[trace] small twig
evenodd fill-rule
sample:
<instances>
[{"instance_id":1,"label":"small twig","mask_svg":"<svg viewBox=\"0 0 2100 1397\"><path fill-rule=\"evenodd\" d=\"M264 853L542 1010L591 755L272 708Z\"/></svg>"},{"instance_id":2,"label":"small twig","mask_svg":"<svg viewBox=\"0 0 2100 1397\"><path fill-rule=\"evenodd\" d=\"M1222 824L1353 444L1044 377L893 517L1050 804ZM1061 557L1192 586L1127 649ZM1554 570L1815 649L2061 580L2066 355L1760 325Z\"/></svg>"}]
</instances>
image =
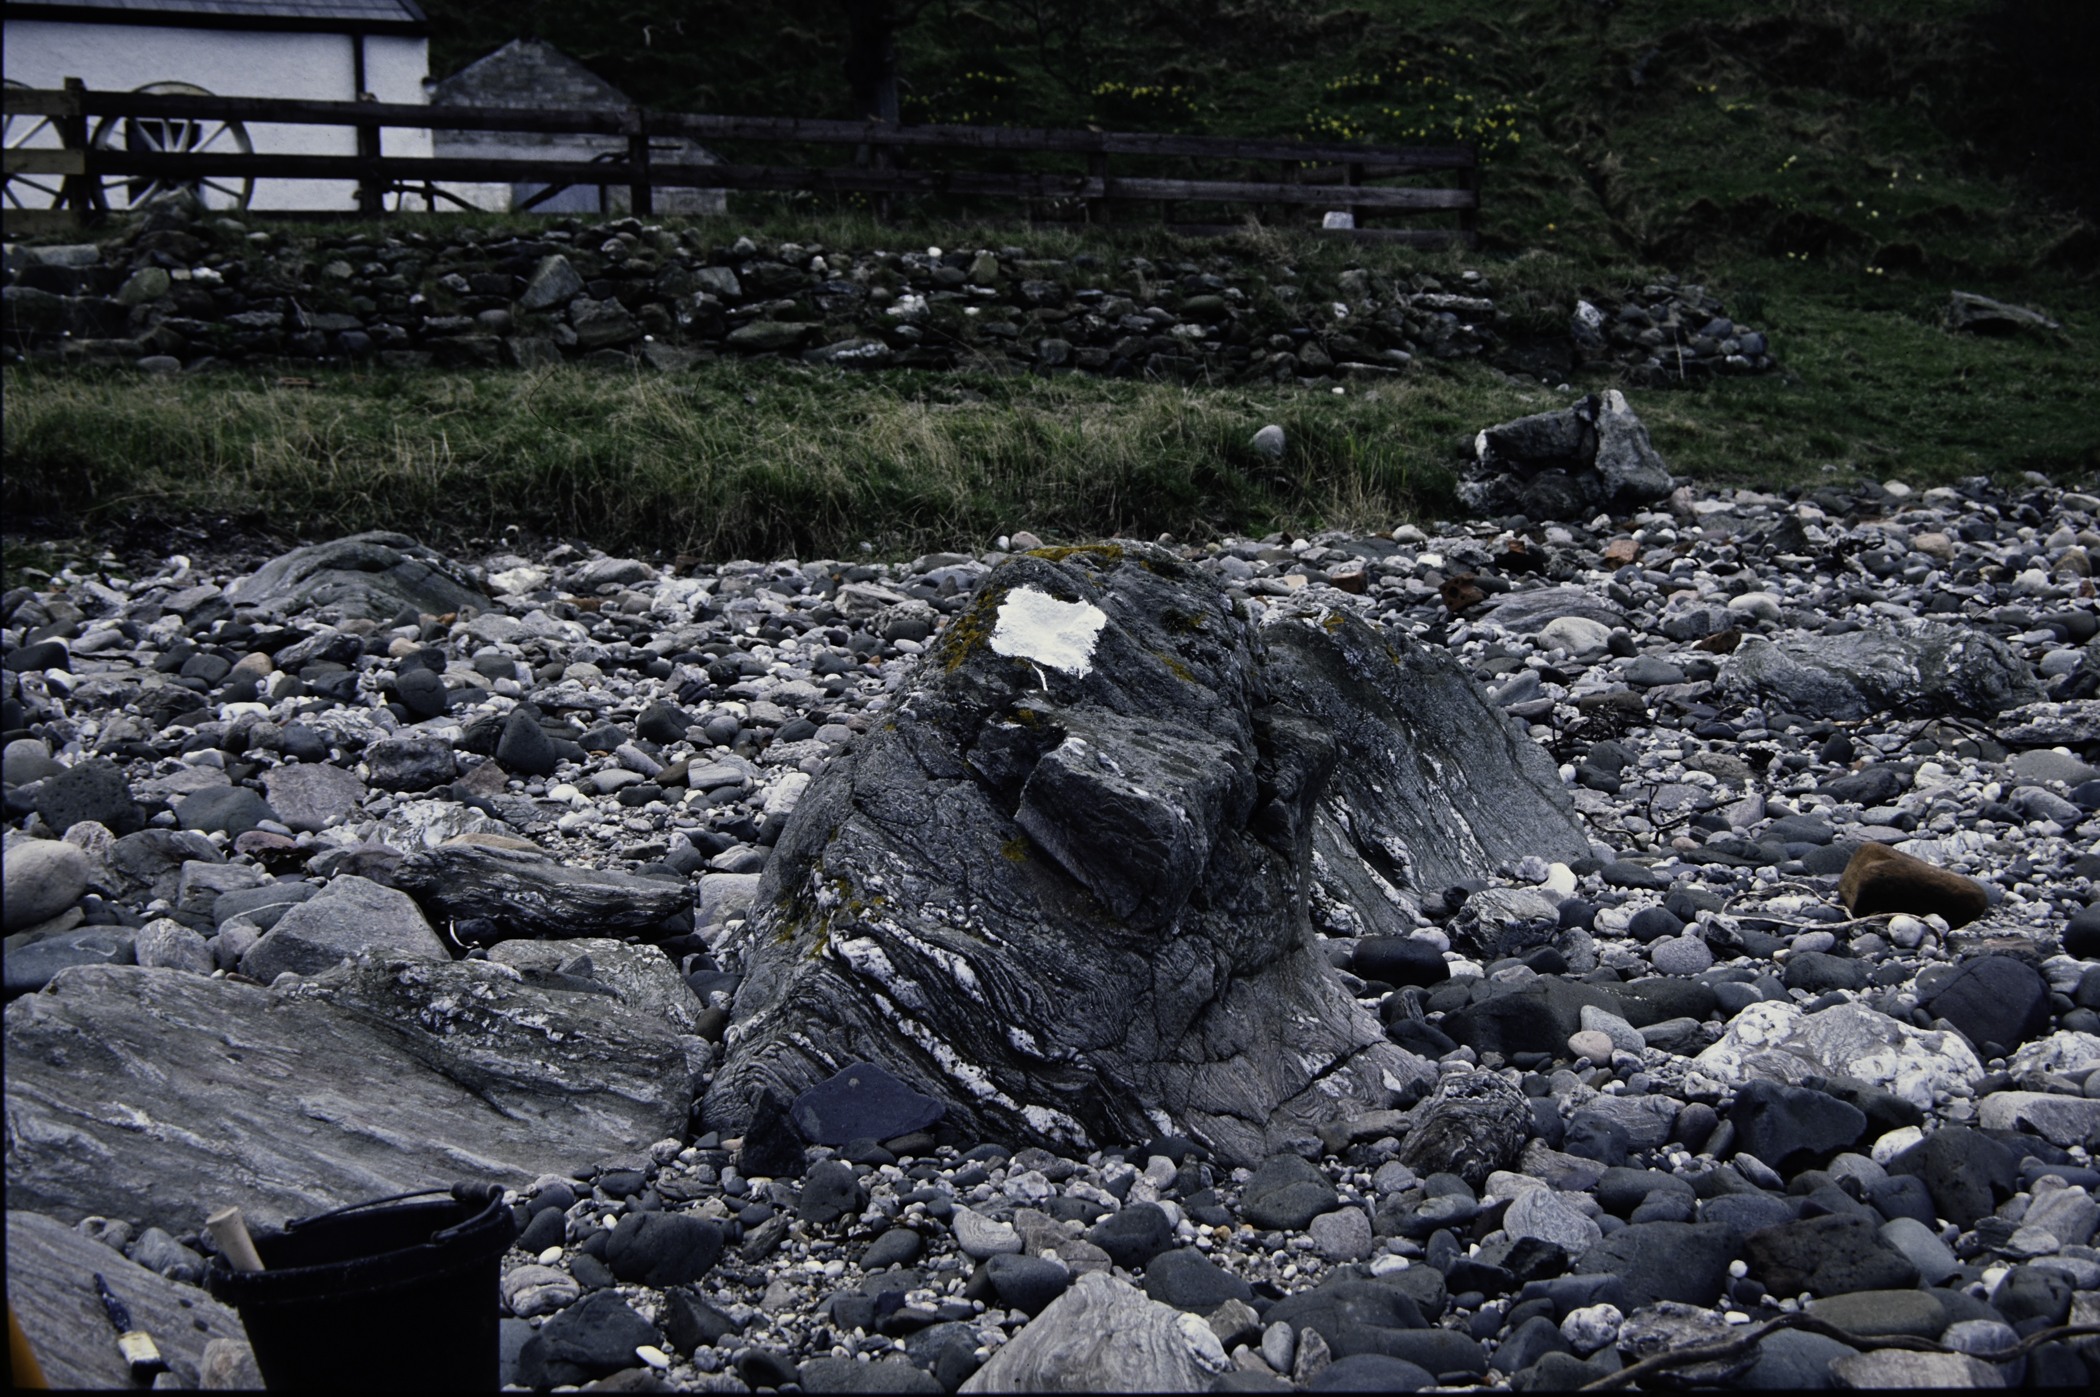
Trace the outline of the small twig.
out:
<instances>
[{"instance_id":1,"label":"small twig","mask_svg":"<svg viewBox=\"0 0 2100 1397\"><path fill-rule=\"evenodd\" d=\"M1943 1354L1961 1352L1929 1340L1902 1335L1856 1335L1804 1312L1784 1314L1751 1332L1722 1341L1673 1350L1647 1358L1583 1386L1579 1391L1606 1391L1623 1387L1653 1373L1735 1358L1755 1348L1762 1339L1781 1329L1796 1329L1828 1337L1855 1348L1890 1349ZM2006 1350L1968 1355L1985 1362L2002 1363L2019 1358L2043 1344L2064 1338L2100 1335L2100 1325L2062 1325L2036 1332Z\"/></svg>"}]
</instances>

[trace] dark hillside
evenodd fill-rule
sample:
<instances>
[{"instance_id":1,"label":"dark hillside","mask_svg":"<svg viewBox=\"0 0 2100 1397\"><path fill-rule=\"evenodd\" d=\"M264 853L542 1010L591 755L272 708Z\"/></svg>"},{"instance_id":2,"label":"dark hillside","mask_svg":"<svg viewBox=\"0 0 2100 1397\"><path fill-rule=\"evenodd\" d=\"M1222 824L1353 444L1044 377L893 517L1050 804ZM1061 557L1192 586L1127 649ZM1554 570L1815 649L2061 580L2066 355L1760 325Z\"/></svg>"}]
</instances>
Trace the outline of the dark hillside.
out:
<instances>
[{"instance_id":1,"label":"dark hillside","mask_svg":"<svg viewBox=\"0 0 2100 1397\"><path fill-rule=\"evenodd\" d=\"M897 36L904 120L1388 140L1479 140L1491 163L1492 227L1503 244L1670 261L1739 254L1990 274L2048 249L2090 267L2091 251L2061 211L2092 208L2097 8L2070 0L1720 4L1705 0L1545 0L1496 16L1447 0L1324 7L1262 0L1155 0L1145 3L939 0L896 9L915 18ZM645 0L622 5L432 0L434 72L449 72L521 32L535 32L571 52L646 103L670 109L828 117L856 115L845 71L848 26L839 0L781 0L761 6Z\"/></svg>"}]
</instances>

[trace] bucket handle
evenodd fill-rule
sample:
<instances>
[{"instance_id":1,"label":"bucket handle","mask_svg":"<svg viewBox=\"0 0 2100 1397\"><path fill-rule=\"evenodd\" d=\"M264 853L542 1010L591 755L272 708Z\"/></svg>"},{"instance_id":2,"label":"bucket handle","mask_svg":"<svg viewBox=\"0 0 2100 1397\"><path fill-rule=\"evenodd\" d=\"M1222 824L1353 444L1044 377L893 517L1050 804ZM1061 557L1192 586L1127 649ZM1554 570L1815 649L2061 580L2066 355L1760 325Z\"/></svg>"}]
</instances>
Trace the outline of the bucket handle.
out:
<instances>
[{"instance_id":1,"label":"bucket handle","mask_svg":"<svg viewBox=\"0 0 2100 1397\"><path fill-rule=\"evenodd\" d=\"M500 1199L503 1190L497 1184L460 1180L447 1188L429 1188L365 1201L308 1217L288 1221L283 1228L287 1234L301 1227L377 1206L417 1198L449 1193L455 1200L464 1204L485 1206ZM432 1234L430 1241L434 1245L451 1237L476 1219L471 1217L465 1221Z\"/></svg>"}]
</instances>

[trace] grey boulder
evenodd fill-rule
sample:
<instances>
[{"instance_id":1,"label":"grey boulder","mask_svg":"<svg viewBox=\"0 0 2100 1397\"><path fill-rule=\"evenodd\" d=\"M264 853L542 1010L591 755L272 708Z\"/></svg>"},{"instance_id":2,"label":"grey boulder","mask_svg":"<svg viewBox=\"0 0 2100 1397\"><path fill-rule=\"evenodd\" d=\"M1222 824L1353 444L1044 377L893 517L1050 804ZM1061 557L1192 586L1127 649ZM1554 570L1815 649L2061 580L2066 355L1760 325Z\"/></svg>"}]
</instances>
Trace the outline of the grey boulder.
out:
<instances>
[{"instance_id":1,"label":"grey boulder","mask_svg":"<svg viewBox=\"0 0 2100 1397\"><path fill-rule=\"evenodd\" d=\"M184 865L191 862L222 863L225 858L203 833L185 830L149 829L117 839L106 856L109 869L124 885L110 891L122 893L134 892L142 900L178 897Z\"/></svg>"},{"instance_id":2,"label":"grey boulder","mask_svg":"<svg viewBox=\"0 0 2100 1397\"><path fill-rule=\"evenodd\" d=\"M1908 620L1887 628L1868 629L1835 636L1799 634L1776 640L1750 635L1725 663L1718 683L1723 690L1778 703L1793 713L1836 720L1858 720L1889 710L1916 715L1957 714L1989 716L2039 700L2042 694L2026 661L2005 642L1979 630L1935 621Z\"/></svg>"},{"instance_id":3,"label":"grey boulder","mask_svg":"<svg viewBox=\"0 0 2100 1397\"><path fill-rule=\"evenodd\" d=\"M1956 291L1951 293L1946 312L1947 325L1953 329L1977 334L2003 336L2024 332L2041 333L2060 330L2060 324L2039 311L2006 303L1973 293Z\"/></svg>"},{"instance_id":4,"label":"grey boulder","mask_svg":"<svg viewBox=\"0 0 2100 1397\"><path fill-rule=\"evenodd\" d=\"M1617 389L1584 397L1566 409L1524 417L1484 429L1475 439L1475 477L1461 486L1461 495L1471 506L1500 515L1519 509L1536 518L1567 517L1605 507L1622 508L1665 498L1673 487L1668 469L1653 447L1646 429Z\"/></svg>"},{"instance_id":5,"label":"grey boulder","mask_svg":"<svg viewBox=\"0 0 2100 1397\"><path fill-rule=\"evenodd\" d=\"M289 909L240 961L241 973L267 983L286 971L301 975L315 974L367 950L427 960L450 960L449 953L410 896L354 875L338 876L318 895Z\"/></svg>"},{"instance_id":6,"label":"grey boulder","mask_svg":"<svg viewBox=\"0 0 2100 1397\"><path fill-rule=\"evenodd\" d=\"M144 967L180 970L209 976L216 967L212 951L205 938L190 928L170 918L158 918L139 930L135 940L136 963Z\"/></svg>"},{"instance_id":7,"label":"grey boulder","mask_svg":"<svg viewBox=\"0 0 2100 1397\"><path fill-rule=\"evenodd\" d=\"M12 843L0 857L0 889L4 889L4 927L9 934L45 921L77 903L87 888L91 868L87 856L76 846L59 840L33 839Z\"/></svg>"},{"instance_id":8,"label":"grey boulder","mask_svg":"<svg viewBox=\"0 0 2100 1397\"><path fill-rule=\"evenodd\" d=\"M370 532L295 549L270 561L226 588L227 601L238 607L252 607L283 614L328 608L347 618L387 622L404 609L440 615L491 605L487 597L449 572L445 558L405 535L385 532Z\"/></svg>"},{"instance_id":9,"label":"grey boulder","mask_svg":"<svg viewBox=\"0 0 2100 1397\"><path fill-rule=\"evenodd\" d=\"M122 928L86 927L45 937L7 952L4 958L4 991L10 995L40 990L62 971L74 967L135 963L135 937Z\"/></svg>"},{"instance_id":10,"label":"grey boulder","mask_svg":"<svg viewBox=\"0 0 2100 1397\"><path fill-rule=\"evenodd\" d=\"M741 1029L705 1104L711 1127L741 1132L764 1096L788 1102L853 1061L874 1060L949 1108L949 1120L980 1136L1068 1151L1173 1131L1247 1165L1315 1137L1318 1128L1377 1108L1428 1065L1390 1044L1312 945L1312 882L1359 909L1372 930L1411 930L1407 900L1527 854L1574 859L1588 850L1549 762L1450 662L1344 615L1279 607L1258 630L1216 585L1163 550L1119 545L1017 556L990 572L889 710L897 715L814 779L780 837L743 931L723 945L747 975L735 1005Z\"/></svg>"},{"instance_id":11,"label":"grey boulder","mask_svg":"<svg viewBox=\"0 0 2100 1397\"><path fill-rule=\"evenodd\" d=\"M256 828L261 821L275 818L275 813L259 793L246 787L220 786L204 788L183 798L173 811L182 830L199 833L220 832L235 836Z\"/></svg>"},{"instance_id":12,"label":"grey boulder","mask_svg":"<svg viewBox=\"0 0 2100 1397\"><path fill-rule=\"evenodd\" d=\"M543 311L553 307L565 305L584 291L585 283L566 257L558 252L542 258L534 267L518 302L519 309L529 312Z\"/></svg>"}]
</instances>

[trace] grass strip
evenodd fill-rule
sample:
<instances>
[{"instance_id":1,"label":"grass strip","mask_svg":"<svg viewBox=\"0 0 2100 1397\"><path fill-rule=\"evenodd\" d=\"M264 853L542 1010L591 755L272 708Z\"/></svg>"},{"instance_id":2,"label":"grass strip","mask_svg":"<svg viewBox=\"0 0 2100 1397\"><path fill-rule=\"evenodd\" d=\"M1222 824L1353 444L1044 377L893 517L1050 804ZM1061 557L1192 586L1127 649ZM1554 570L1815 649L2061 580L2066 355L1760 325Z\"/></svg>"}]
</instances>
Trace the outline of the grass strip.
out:
<instances>
[{"instance_id":1,"label":"grass strip","mask_svg":"<svg viewBox=\"0 0 2100 1397\"><path fill-rule=\"evenodd\" d=\"M1462 444L1483 425L1565 404L1569 395L1514 383L1485 366L1416 366L1401 380L1331 392L958 373L851 374L775 360L726 361L671 375L567 367L539 372L317 372L314 389L276 388L273 372L164 379L14 366L4 373L5 504L16 530L211 515L284 538L389 526L431 538L494 538L508 526L615 547L710 557L845 556L865 541L885 555L977 542L1020 528L1060 538L1169 533L1186 540L1280 528L1374 528L1450 512ZM2067 307L2063 335L1995 341L1949 333L1936 320L1937 290L1861 300L1797 278L1762 298L1786 375L1628 394L1673 470L1712 483L1778 488L1862 472L1922 485L2036 469L2069 484L2100 471L2100 421L2091 410L2100 357L2084 306ZM1289 450L1273 464L1250 448L1251 434L1271 421L1285 427ZM1535 270L1532 258L1496 271L1506 285Z\"/></svg>"}]
</instances>

